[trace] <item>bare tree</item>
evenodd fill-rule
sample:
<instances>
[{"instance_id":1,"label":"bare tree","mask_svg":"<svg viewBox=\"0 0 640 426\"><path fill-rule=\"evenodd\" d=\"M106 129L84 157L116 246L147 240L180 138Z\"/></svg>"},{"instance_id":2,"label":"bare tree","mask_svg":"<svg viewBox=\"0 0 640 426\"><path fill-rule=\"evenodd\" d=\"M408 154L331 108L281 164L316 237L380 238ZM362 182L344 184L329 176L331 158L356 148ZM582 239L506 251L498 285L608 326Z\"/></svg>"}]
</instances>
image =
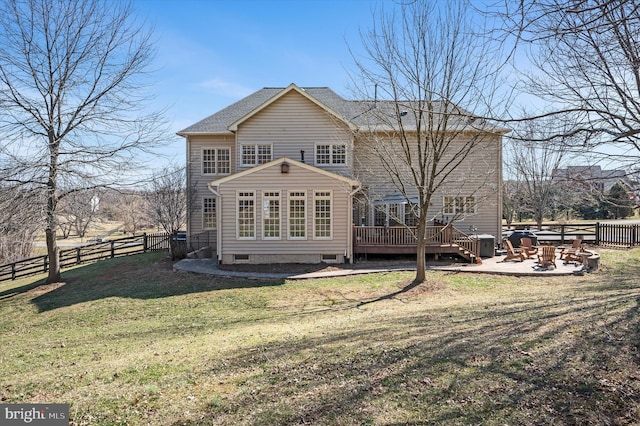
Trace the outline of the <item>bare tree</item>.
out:
<instances>
[{"instance_id":1,"label":"bare tree","mask_svg":"<svg viewBox=\"0 0 640 426\"><path fill-rule=\"evenodd\" d=\"M532 215L539 229L541 228L544 218L552 214L556 200L558 182L553 180L555 172L568 160L571 143L566 141L555 143L546 140L548 136L549 126L542 122L526 121L512 134L507 146L507 163L506 168L511 180L517 182L518 189L515 209L521 212L526 211Z\"/></svg>"},{"instance_id":2,"label":"bare tree","mask_svg":"<svg viewBox=\"0 0 640 426\"><path fill-rule=\"evenodd\" d=\"M146 197L147 205L149 212L155 223L160 224L165 231L171 235L170 254L174 258L176 254L175 238L176 234L186 226L187 199L188 193L186 186L186 167L170 166L163 169L152 177L150 187Z\"/></svg>"},{"instance_id":3,"label":"bare tree","mask_svg":"<svg viewBox=\"0 0 640 426\"><path fill-rule=\"evenodd\" d=\"M495 57L479 35L473 33L474 22L466 13L466 2L440 2L419 0L401 4L398 13L382 13L374 18L374 25L370 31L361 35L366 55L354 58L357 70L353 78L358 98L371 100L358 120L370 122L369 139L359 153L359 169L367 171L367 164L380 163L385 176L379 177L380 190L387 192L394 188L415 217L417 250L417 269L415 284L425 281L425 256L428 222L439 213L430 210L434 196L448 187L471 195L467 200L474 200L487 177L474 170L470 157L488 147L486 155L499 155L500 134L503 130L491 125L486 119L469 111L486 114L492 102L488 95L495 93L496 67L491 61ZM500 165L486 172L499 179ZM375 168L371 167L371 175L365 181L376 182ZM383 188L384 182L392 182L392 188ZM468 178L475 175L479 180Z\"/></svg>"},{"instance_id":4,"label":"bare tree","mask_svg":"<svg viewBox=\"0 0 640 426\"><path fill-rule=\"evenodd\" d=\"M67 195L60 199L58 207L58 223L59 227L63 233L63 237L68 237L71 231L75 231L75 235L83 239L89 226L98 218L100 203L100 193L96 190L86 190L84 191L63 191Z\"/></svg>"},{"instance_id":5,"label":"bare tree","mask_svg":"<svg viewBox=\"0 0 640 426\"><path fill-rule=\"evenodd\" d=\"M527 2L514 0L505 2L501 11L503 36L514 37L516 51L526 51L534 68L523 76L522 85L525 91L546 102L545 108L536 112L537 117L552 116L554 121L548 121L554 131L547 134L549 138L577 135L580 139L572 138L573 150L582 150L584 157L593 156L600 160L609 160L634 166L640 158L640 0L546 0Z\"/></svg>"},{"instance_id":6,"label":"bare tree","mask_svg":"<svg viewBox=\"0 0 640 426\"><path fill-rule=\"evenodd\" d=\"M146 197L150 214L155 223L159 224L168 233L173 234L184 228L186 221L187 197L185 168L176 166L168 166L156 173L151 179L150 187Z\"/></svg>"},{"instance_id":7,"label":"bare tree","mask_svg":"<svg viewBox=\"0 0 640 426\"><path fill-rule=\"evenodd\" d=\"M122 223L123 229L124 232L134 234L138 231L153 224L149 217L143 192L125 191L120 193L118 200L119 219Z\"/></svg>"},{"instance_id":8,"label":"bare tree","mask_svg":"<svg viewBox=\"0 0 640 426\"><path fill-rule=\"evenodd\" d=\"M0 152L0 180L44 189L46 194L45 229L50 268L47 282L60 280L59 251L56 241L58 201L67 195L60 188L72 188L76 190L122 184L139 172L141 165L139 154L148 152L161 142L165 124L159 122L160 114L143 112L149 98L144 77L154 54L149 33L133 19L131 5L119 1L107 2L96 0L3 0L0 4L0 106L0 132L3 142Z\"/></svg>"},{"instance_id":9,"label":"bare tree","mask_svg":"<svg viewBox=\"0 0 640 426\"><path fill-rule=\"evenodd\" d=\"M522 205L524 200L522 188L522 182L516 179L511 179L503 182L502 192L503 194L503 218L505 219L507 226L510 226L516 218L520 220L522 210L520 206Z\"/></svg>"},{"instance_id":10,"label":"bare tree","mask_svg":"<svg viewBox=\"0 0 640 426\"><path fill-rule=\"evenodd\" d=\"M37 233L42 231L40 220L40 215L39 207L43 206L43 193L37 190L21 188L16 185L0 185L0 264L15 261L29 257L33 255L33 242Z\"/></svg>"}]
</instances>

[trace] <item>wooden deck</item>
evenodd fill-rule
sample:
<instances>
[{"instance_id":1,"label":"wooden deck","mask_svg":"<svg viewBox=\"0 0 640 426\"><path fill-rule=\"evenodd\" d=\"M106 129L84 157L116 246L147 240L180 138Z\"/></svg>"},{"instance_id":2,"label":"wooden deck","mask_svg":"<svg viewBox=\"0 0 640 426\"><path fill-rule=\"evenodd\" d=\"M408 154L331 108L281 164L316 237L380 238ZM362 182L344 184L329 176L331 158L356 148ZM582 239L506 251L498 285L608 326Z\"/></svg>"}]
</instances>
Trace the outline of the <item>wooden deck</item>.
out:
<instances>
[{"instance_id":1,"label":"wooden deck","mask_svg":"<svg viewBox=\"0 0 640 426\"><path fill-rule=\"evenodd\" d=\"M417 227L392 227L360 226L354 228L354 254L413 254L417 253L416 235ZM427 243L425 248L426 254L440 254L449 253L458 254L473 262L480 262L480 247L479 240L463 233L455 228L450 226L428 226L426 230Z\"/></svg>"}]
</instances>

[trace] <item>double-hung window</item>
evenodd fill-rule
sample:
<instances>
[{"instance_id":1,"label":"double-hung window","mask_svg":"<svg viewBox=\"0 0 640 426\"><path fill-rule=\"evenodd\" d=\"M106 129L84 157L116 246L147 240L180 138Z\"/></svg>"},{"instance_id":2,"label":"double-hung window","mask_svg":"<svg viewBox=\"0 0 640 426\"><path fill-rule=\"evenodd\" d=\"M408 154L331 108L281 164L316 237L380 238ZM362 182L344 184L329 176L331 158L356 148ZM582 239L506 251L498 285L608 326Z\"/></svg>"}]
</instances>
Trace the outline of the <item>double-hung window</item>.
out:
<instances>
[{"instance_id":1,"label":"double-hung window","mask_svg":"<svg viewBox=\"0 0 640 426\"><path fill-rule=\"evenodd\" d=\"M272 145L268 144L242 144L241 147L241 162L242 166L254 166L266 163L272 160Z\"/></svg>"},{"instance_id":2,"label":"double-hung window","mask_svg":"<svg viewBox=\"0 0 640 426\"><path fill-rule=\"evenodd\" d=\"M302 240L306 239L306 191L290 191L288 197L289 210L288 225L288 238L292 240Z\"/></svg>"},{"instance_id":3,"label":"double-hung window","mask_svg":"<svg viewBox=\"0 0 640 426\"><path fill-rule=\"evenodd\" d=\"M255 239L255 191L239 191L237 194L237 239Z\"/></svg>"},{"instance_id":4,"label":"double-hung window","mask_svg":"<svg viewBox=\"0 0 640 426\"><path fill-rule=\"evenodd\" d=\"M394 204L385 204L376 206L374 213L374 226L401 226L402 224L403 216L401 214L403 206L402 204L392 203Z\"/></svg>"},{"instance_id":5,"label":"double-hung window","mask_svg":"<svg viewBox=\"0 0 640 426\"><path fill-rule=\"evenodd\" d=\"M270 239L277 240L281 238L280 232L281 228L280 215L280 191L263 191L263 220L262 227L263 239L267 240Z\"/></svg>"},{"instance_id":6,"label":"double-hung window","mask_svg":"<svg viewBox=\"0 0 640 426\"><path fill-rule=\"evenodd\" d=\"M329 143L325 144L319 143L315 145L316 165L342 165L346 164L346 144L333 144Z\"/></svg>"},{"instance_id":7,"label":"double-hung window","mask_svg":"<svg viewBox=\"0 0 640 426\"><path fill-rule=\"evenodd\" d=\"M230 174L230 148L202 148L202 175L221 175Z\"/></svg>"},{"instance_id":8,"label":"double-hung window","mask_svg":"<svg viewBox=\"0 0 640 426\"><path fill-rule=\"evenodd\" d=\"M204 197L202 207L203 205L203 229L216 229L216 198L210 197Z\"/></svg>"},{"instance_id":9,"label":"double-hung window","mask_svg":"<svg viewBox=\"0 0 640 426\"><path fill-rule=\"evenodd\" d=\"M464 214L471 214L475 213L476 209L476 204L474 196L445 196L444 201L443 214L449 215Z\"/></svg>"},{"instance_id":10,"label":"double-hung window","mask_svg":"<svg viewBox=\"0 0 640 426\"><path fill-rule=\"evenodd\" d=\"M417 205L405 203L390 203L376 206L374 213L374 225L377 226L393 226L392 227L405 225L408 226L417 226L418 212L419 211Z\"/></svg>"},{"instance_id":11,"label":"double-hung window","mask_svg":"<svg viewBox=\"0 0 640 426\"><path fill-rule=\"evenodd\" d=\"M404 208L404 224L408 226L418 226L418 214L419 210L418 206L414 204L410 205L405 203Z\"/></svg>"},{"instance_id":12,"label":"double-hung window","mask_svg":"<svg viewBox=\"0 0 640 426\"><path fill-rule=\"evenodd\" d=\"M331 191L314 191L314 239L332 239L332 195Z\"/></svg>"}]
</instances>

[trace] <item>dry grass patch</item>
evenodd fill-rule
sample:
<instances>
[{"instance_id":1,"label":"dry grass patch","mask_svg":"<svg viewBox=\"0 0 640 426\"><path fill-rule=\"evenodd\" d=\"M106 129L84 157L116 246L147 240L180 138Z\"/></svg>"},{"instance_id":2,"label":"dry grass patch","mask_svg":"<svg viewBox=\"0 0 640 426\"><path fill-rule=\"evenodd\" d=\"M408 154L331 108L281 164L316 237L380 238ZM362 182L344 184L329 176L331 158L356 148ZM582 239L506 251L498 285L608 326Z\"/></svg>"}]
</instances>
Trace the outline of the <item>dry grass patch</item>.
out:
<instances>
[{"instance_id":1,"label":"dry grass patch","mask_svg":"<svg viewBox=\"0 0 640 426\"><path fill-rule=\"evenodd\" d=\"M373 424L518 425L635 424L640 414L640 374L638 352L640 251L603 251L604 271L579 277L529 278L430 272L428 282L408 289L414 274L401 272L291 282L224 279L172 272L158 255L143 255L85 266L66 273L63 286L38 289L33 281L0 284L0 399L4 402L71 402L72 424L101 425L174 425Z\"/></svg>"}]
</instances>

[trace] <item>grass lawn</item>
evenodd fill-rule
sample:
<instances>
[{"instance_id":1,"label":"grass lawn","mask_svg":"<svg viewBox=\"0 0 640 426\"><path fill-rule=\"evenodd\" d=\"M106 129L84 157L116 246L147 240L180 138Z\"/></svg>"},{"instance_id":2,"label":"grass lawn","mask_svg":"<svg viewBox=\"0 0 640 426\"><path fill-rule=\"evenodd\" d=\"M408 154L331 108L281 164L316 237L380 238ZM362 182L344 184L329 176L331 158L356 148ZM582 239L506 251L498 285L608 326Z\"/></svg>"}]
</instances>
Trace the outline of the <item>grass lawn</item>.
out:
<instances>
[{"instance_id":1,"label":"grass lawn","mask_svg":"<svg viewBox=\"0 0 640 426\"><path fill-rule=\"evenodd\" d=\"M410 282L414 274L403 272L303 281L269 281L225 279L172 272L161 254L149 254L116 259L65 271L63 284L40 287L36 278L0 283L0 403L70 403L72 425L279 425L283 424L358 425L637 425L640 418L640 250L602 252L603 271L582 276L514 278L500 276L429 272L427 283L388 298Z\"/></svg>"}]
</instances>

